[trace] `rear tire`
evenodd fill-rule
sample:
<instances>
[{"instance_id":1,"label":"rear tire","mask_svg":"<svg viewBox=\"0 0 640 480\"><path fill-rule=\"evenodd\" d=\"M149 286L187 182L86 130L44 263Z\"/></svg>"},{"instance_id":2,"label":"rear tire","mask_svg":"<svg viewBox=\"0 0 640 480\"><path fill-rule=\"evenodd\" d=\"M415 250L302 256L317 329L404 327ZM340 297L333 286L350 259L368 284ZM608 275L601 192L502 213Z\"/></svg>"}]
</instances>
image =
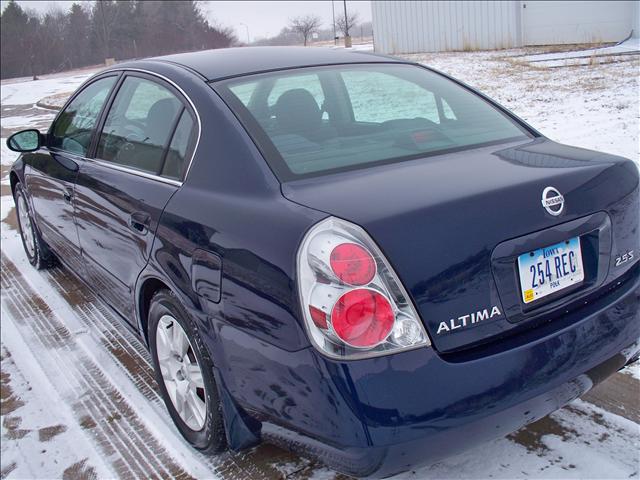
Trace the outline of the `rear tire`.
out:
<instances>
[{"instance_id":1,"label":"rear tire","mask_svg":"<svg viewBox=\"0 0 640 480\"><path fill-rule=\"evenodd\" d=\"M14 190L14 200L16 207L19 231L25 252L30 264L39 270L49 268L55 264L55 257L44 240L41 237L33 221L33 217L28 202L26 195L20 183L17 183Z\"/></svg>"},{"instance_id":2,"label":"rear tire","mask_svg":"<svg viewBox=\"0 0 640 480\"><path fill-rule=\"evenodd\" d=\"M226 440L218 392L213 374L213 366L208 352L202 341L193 321L172 292L163 289L155 293L151 300L148 321L148 336L155 373L155 377L166 406L176 426L185 439L195 448L207 454L219 453L226 448Z\"/></svg>"}]
</instances>

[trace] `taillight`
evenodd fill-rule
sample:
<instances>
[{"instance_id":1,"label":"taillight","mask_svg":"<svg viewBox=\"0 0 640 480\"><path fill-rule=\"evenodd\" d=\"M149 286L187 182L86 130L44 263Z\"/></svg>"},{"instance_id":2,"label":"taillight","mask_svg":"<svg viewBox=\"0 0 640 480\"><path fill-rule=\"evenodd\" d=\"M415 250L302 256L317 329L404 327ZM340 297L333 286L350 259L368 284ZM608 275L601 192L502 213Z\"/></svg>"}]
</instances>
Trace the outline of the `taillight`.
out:
<instances>
[{"instance_id":1,"label":"taillight","mask_svg":"<svg viewBox=\"0 0 640 480\"><path fill-rule=\"evenodd\" d=\"M375 276L376 270L375 261L369 252L363 247L355 243L342 243L334 248L330 255L330 264L333 271L342 282L352 285L365 285L371 282Z\"/></svg>"},{"instance_id":2,"label":"taillight","mask_svg":"<svg viewBox=\"0 0 640 480\"><path fill-rule=\"evenodd\" d=\"M298 284L306 326L313 344L324 353L335 358L352 359L382 355L421 346L429 346L430 342L422 324L402 285L389 264L371 238L359 226L331 217L320 222L307 233L300 247L298 258Z\"/></svg>"},{"instance_id":3,"label":"taillight","mask_svg":"<svg viewBox=\"0 0 640 480\"><path fill-rule=\"evenodd\" d=\"M390 301L379 292L367 289L355 289L349 291L340 297L333 307L330 318L333 329L337 336L346 344L358 348L369 348L374 347L386 339L394 325L395 318Z\"/></svg>"}]
</instances>

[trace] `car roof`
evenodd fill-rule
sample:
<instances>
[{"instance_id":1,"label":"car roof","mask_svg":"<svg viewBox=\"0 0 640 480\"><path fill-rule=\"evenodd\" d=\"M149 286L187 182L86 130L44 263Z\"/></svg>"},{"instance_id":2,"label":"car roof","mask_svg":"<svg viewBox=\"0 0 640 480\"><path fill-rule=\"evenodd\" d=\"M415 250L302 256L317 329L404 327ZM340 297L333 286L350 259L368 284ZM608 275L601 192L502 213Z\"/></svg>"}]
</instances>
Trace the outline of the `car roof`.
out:
<instances>
[{"instance_id":1,"label":"car roof","mask_svg":"<svg viewBox=\"0 0 640 480\"><path fill-rule=\"evenodd\" d=\"M399 59L371 52L323 47L266 47L245 47L218 49L176 54L152 58L151 61L167 62L180 65L198 73L209 81L213 81L238 76L261 72L302 67L338 64L363 63L406 63Z\"/></svg>"}]
</instances>

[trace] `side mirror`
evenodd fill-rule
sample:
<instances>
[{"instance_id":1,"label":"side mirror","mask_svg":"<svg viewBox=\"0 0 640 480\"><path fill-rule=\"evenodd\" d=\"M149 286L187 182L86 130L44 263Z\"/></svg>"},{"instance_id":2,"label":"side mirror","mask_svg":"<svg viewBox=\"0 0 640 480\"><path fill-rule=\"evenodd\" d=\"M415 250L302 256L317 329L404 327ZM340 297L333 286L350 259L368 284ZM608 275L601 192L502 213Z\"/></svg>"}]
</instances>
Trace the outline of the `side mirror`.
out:
<instances>
[{"instance_id":1,"label":"side mirror","mask_svg":"<svg viewBox=\"0 0 640 480\"><path fill-rule=\"evenodd\" d=\"M32 152L38 150L42 145L42 136L37 129L28 129L15 133L8 138L6 144L9 149L16 152Z\"/></svg>"}]
</instances>

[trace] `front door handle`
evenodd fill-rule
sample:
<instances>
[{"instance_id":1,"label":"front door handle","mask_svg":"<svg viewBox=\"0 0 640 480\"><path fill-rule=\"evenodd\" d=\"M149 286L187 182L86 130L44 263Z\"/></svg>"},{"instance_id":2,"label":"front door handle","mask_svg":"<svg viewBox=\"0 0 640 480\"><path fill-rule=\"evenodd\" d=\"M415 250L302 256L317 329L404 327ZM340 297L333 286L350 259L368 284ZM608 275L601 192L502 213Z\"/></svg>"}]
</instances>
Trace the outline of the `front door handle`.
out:
<instances>
[{"instance_id":1,"label":"front door handle","mask_svg":"<svg viewBox=\"0 0 640 480\"><path fill-rule=\"evenodd\" d=\"M135 212L130 215L129 224L131 228L135 231L139 233L146 233L150 226L151 218L148 213L139 211L140 212Z\"/></svg>"}]
</instances>

